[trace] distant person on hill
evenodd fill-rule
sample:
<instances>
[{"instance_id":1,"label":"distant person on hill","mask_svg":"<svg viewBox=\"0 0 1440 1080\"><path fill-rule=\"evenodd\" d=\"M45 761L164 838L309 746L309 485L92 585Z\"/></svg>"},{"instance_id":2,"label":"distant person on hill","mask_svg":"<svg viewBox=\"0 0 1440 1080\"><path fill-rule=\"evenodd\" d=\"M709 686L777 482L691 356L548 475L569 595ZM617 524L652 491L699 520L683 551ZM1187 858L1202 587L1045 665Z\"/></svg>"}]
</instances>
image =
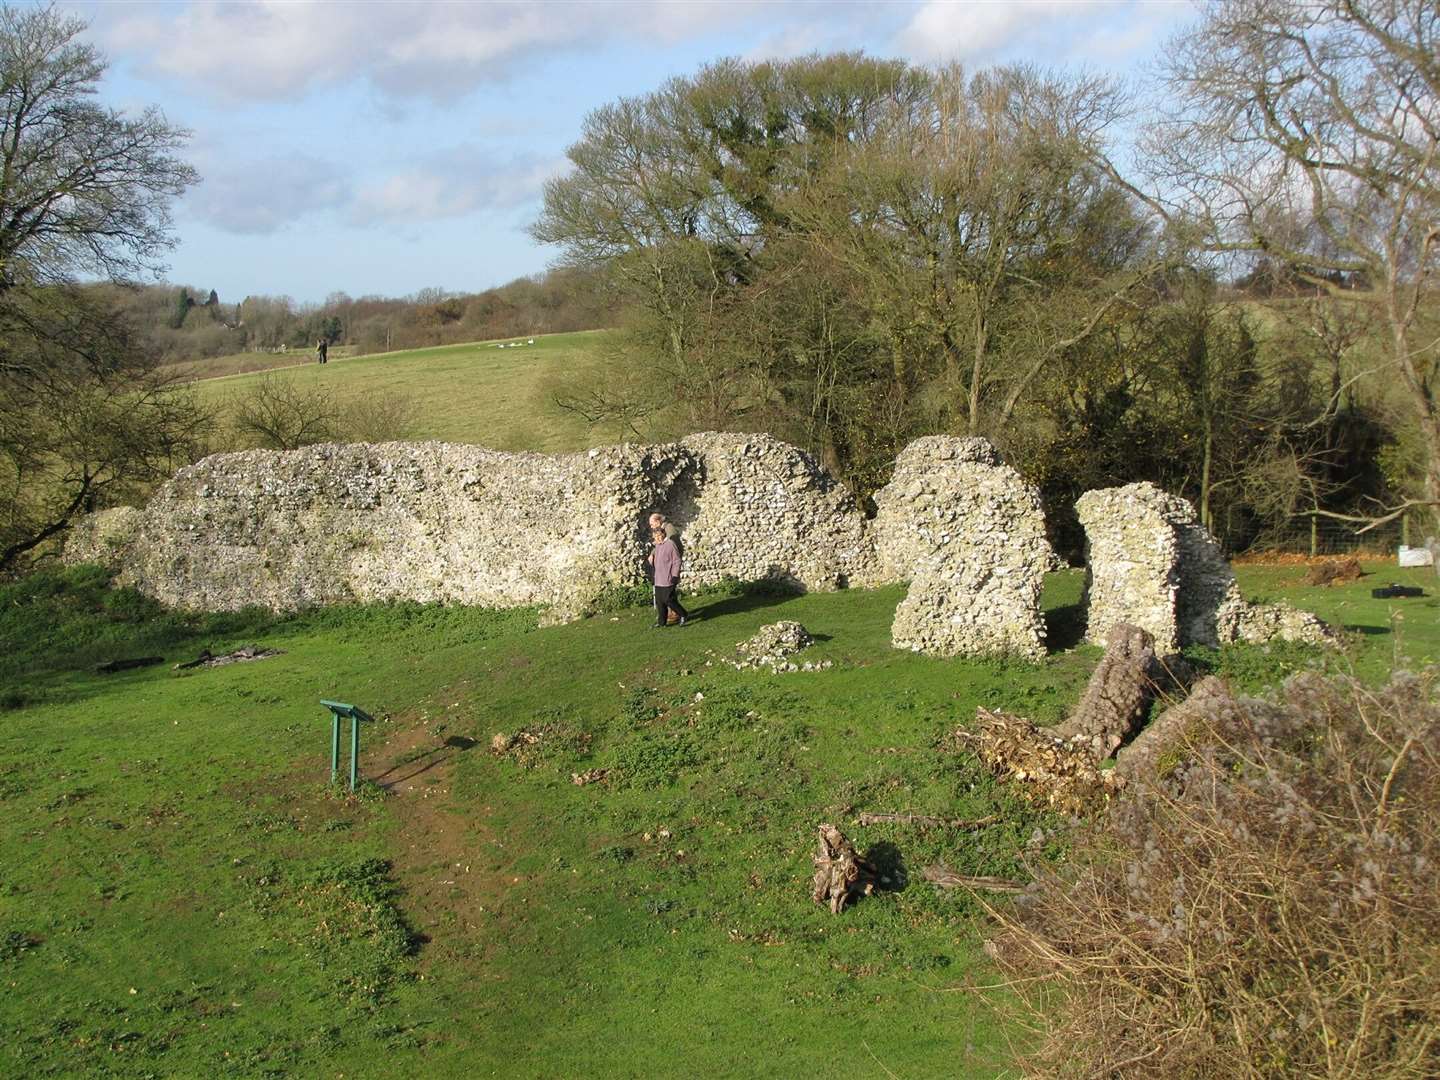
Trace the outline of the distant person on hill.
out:
<instances>
[{"instance_id":1,"label":"distant person on hill","mask_svg":"<svg viewBox=\"0 0 1440 1080\"><path fill-rule=\"evenodd\" d=\"M682 568L680 552L673 538L668 537L662 527L653 530L651 534L654 545L649 559L653 568L654 601L657 612L657 628L667 627L669 611L675 611L679 627L687 623L688 613L675 597L675 586Z\"/></svg>"},{"instance_id":2,"label":"distant person on hill","mask_svg":"<svg viewBox=\"0 0 1440 1080\"><path fill-rule=\"evenodd\" d=\"M326 339L322 338L317 341L316 351L319 365L328 363L328 344Z\"/></svg>"}]
</instances>

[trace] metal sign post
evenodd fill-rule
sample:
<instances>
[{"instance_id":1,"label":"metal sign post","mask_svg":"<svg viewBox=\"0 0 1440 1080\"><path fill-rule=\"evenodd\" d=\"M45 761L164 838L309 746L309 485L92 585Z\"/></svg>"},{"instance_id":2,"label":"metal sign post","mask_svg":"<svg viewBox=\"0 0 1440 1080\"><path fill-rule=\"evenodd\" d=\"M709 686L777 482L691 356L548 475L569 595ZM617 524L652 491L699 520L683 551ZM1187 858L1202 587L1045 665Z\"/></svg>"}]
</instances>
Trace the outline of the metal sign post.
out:
<instances>
[{"instance_id":1,"label":"metal sign post","mask_svg":"<svg viewBox=\"0 0 1440 1080\"><path fill-rule=\"evenodd\" d=\"M322 699L320 703L330 711L332 720L331 757L331 784L336 781L339 770L340 742L340 730L342 718L349 718L351 722L349 790L354 793L358 779L358 763L360 751L360 739L359 734L361 722L374 722L373 718L355 705Z\"/></svg>"}]
</instances>

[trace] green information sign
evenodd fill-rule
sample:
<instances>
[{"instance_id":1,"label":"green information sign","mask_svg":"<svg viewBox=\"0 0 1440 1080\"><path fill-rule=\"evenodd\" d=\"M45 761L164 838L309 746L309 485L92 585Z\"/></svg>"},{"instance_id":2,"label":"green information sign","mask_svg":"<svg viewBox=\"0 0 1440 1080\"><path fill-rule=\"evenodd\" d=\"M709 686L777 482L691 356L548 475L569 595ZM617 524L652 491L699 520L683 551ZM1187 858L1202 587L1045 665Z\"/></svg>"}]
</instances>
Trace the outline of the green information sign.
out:
<instances>
[{"instance_id":1,"label":"green information sign","mask_svg":"<svg viewBox=\"0 0 1440 1080\"><path fill-rule=\"evenodd\" d=\"M332 722L331 757L331 782L335 783L339 770L340 746L340 731L342 718L349 718L351 722L349 789L352 793L357 786L360 745L359 731L361 722L374 722L373 718L355 705L322 699L320 703L330 711Z\"/></svg>"}]
</instances>

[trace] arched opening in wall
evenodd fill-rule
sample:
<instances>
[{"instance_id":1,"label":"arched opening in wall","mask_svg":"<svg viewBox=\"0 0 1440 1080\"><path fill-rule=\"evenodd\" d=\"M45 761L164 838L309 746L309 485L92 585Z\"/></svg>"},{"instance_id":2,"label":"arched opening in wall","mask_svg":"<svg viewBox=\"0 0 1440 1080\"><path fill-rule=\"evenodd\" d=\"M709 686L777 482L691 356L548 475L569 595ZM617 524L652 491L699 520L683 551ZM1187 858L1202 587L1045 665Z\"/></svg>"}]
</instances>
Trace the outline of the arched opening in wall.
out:
<instances>
[{"instance_id":1,"label":"arched opening in wall","mask_svg":"<svg viewBox=\"0 0 1440 1080\"><path fill-rule=\"evenodd\" d=\"M680 474L670 486L663 500L657 509L668 521L676 526L680 533L678 541L683 551L685 529L699 516L699 502L701 487L703 483L702 466L697 462Z\"/></svg>"}]
</instances>

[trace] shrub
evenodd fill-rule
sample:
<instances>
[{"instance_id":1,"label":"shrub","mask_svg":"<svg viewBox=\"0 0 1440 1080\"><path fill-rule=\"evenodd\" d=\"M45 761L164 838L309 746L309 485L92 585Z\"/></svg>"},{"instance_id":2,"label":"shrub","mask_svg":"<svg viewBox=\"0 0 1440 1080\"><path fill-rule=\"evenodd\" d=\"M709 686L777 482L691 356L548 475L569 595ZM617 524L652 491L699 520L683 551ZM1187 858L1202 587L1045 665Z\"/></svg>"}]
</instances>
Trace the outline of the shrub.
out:
<instances>
[{"instance_id":1,"label":"shrub","mask_svg":"<svg viewBox=\"0 0 1440 1080\"><path fill-rule=\"evenodd\" d=\"M1028 1064L1038 1075L1083 1076L1414 1078L1440 1076L1440 825L1440 672L1420 678L1399 673L1378 693L1350 680L1296 675L1277 702L1254 702L1196 724L1166 760L1167 769L1121 799L1109 817L1081 836L1067 865L1039 871L1028 895L1011 911L995 911L1002 928L994 946L1044 1036Z\"/></svg>"}]
</instances>

